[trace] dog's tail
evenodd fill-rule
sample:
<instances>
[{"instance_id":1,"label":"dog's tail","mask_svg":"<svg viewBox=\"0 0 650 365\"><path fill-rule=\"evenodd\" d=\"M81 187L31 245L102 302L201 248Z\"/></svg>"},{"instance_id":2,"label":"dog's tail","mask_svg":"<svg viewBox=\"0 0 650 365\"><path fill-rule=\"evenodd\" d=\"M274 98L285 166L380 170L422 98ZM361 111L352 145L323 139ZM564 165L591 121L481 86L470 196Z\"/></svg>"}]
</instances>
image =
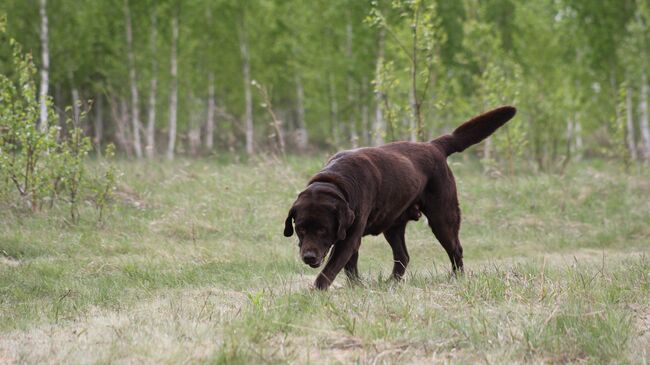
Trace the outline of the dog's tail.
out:
<instances>
[{"instance_id":1,"label":"dog's tail","mask_svg":"<svg viewBox=\"0 0 650 365\"><path fill-rule=\"evenodd\" d=\"M508 121L516 114L516 108L509 106L504 106L492 110L471 119L457 128L450 134L444 135L431 141L431 143L435 145L448 156L454 153L463 151L467 148L483 140Z\"/></svg>"}]
</instances>

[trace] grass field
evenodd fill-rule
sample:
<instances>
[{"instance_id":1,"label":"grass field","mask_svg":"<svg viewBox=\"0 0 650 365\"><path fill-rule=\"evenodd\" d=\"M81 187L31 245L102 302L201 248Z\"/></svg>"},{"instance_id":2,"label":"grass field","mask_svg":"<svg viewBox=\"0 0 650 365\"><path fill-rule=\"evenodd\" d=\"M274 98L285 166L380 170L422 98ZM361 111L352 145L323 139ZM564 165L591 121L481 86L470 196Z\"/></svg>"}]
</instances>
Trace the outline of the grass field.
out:
<instances>
[{"instance_id":1,"label":"grass field","mask_svg":"<svg viewBox=\"0 0 650 365\"><path fill-rule=\"evenodd\" d=\"M308 289L318 272L300 263L295 237L283 238L282 232L287 210L309 176L319 168L324 158L293 159L287 164L261 160L237 165L206 161L178 161L172 164L121 163L122 176L116 204L104 225L96 225L91 207L82 209L82 224L69 226L65 212L48 211L34 215L0 205L0 363L319 363L650 363L650 169L628 173L603 161L571 165L565 175L541 174L489 177L474 164L457 160L452 167L456 174L464 220L461 233L465 256L466 275L453 279L446 255L423 221L411 223L406 234L412 261L402 284L387 281L392 265L391 249L381 237L366 237L362 244L359 266L364 282L352 287L341 274L329 292L316 292Z\"/></svg>"}]
</instances>

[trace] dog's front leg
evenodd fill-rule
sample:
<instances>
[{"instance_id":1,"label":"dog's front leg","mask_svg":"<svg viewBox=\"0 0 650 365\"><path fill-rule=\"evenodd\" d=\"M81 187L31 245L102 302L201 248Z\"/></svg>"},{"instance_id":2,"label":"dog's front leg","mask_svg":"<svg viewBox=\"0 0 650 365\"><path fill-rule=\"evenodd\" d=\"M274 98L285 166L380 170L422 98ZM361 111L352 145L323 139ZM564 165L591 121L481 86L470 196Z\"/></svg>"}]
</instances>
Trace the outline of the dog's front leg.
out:
<instances>
[{"instance_id":1,"label":"dog's front leg","mask_svg":"<svg viewBox=\"0 0 650 365\"><path fill-rule=\"evenodd\" d=\"M326 290L331 284L339 273L350 260L357 251L359 247L361 236L357 234L354 234L339 242L335 245L328 261L322 272L318 276L314 284L315 288L319 290Z\"/></svg>"}]
</instances>

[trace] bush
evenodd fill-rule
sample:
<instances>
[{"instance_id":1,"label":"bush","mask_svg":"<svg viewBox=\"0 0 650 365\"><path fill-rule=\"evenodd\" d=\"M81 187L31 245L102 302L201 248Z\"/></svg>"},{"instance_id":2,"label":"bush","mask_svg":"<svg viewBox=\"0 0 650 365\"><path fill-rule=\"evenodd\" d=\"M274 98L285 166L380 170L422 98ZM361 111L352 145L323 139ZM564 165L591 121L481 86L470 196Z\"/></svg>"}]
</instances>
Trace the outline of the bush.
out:
<instances>
[{"instance_id":1,"label":"bush","mask_svg":"<svg viewBox=\"0 0 650 365\"><path fill-rule=\"evenodd\" d=\"M60 202L68 203L71 220L75 223L79 221L79 204L87 195L94 202L98 213L98 219L102 220L105 207L115 186L116 173L113 165L109 163L101 164L101 169L93 176L89 175L86 168L87 156L91 148L90 139L83 135L83 131L68 117L67 122L67 133L63 134L55 123L46 123L39 127L39 107L35 83L36 69L30 55L23 53L19 44L12 38L8 43L12 49L13 79L0 73L0 193L0 198L6 203L27 207L31 212L41 211L48 202L50 208ZM51 100L46 101L48 112L48 121L55 121ZM109 159L113 154L114 148L109 144L106 155ZM0 37L4 27L0 23Z\"/></svg>"}]
</instances>

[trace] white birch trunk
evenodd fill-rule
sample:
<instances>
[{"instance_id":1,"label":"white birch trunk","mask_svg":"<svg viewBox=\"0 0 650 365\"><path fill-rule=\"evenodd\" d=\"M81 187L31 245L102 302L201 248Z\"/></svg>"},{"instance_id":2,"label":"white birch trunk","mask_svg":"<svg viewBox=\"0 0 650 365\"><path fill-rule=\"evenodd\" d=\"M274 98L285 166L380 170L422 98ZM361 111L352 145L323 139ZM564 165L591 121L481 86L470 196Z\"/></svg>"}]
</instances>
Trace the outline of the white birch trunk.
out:
<instances>
[{"instance_id":1,"label":"white birch trunk","mask_svg":"<svg viewBox=\"0 0 650 365\"><path fill-rule=\"evenodd\" d=\"M331 75L329 80L330 84L330 110L332 129L332 136L335 147L339 145L339 130L338 111L338 107L336 91L336 86L334 81Z\"/></svg>"},{"instance_id":2,"label":"white birch trunk","mask_svg":"<svg viewBox=\"0 0 650 365\"><path fill-rule=\"evenodd\" d=\"M347 91L347 100L348 104L347 106L349 113L349 121L350 141L352 148L358 148L358 140L359 138L357 132L356 119L354 114L355 108L353 107L354 103L354 83L352 77L352 72L351 68L353 63L352 56L353 29L349 17L349 13L346 28L346 56L348 60Z\"/></svg>"},{"instance_id":3,"label":"white birch trunk","mask_svg":"<svg viewBox=\"0 0 650 365\"><path fill-rule=\"evenodd\" d=\"M361 130L362 138L362 143L367 146L370 142L369 135L370 137L369 128L369 110L367 100L368 99L367 94L367 79L364 77L362 80L362 94L361 101L362 99L361 112L361 116L362 132Z\"/></svg>"},{"instance_id":4,"label":"white birch trunk","mask_svg":"<svg viewBox=\"0 0 650 365\"><path fill-rule=\"evenodd\" d=\"M79 123L80 121L80 99L79 92L76 86L73 84L71 92L72 103L73 119L72 119L74 128L75 127L80 127ZM72 77L71 80L72 82Z\"/></svg>"},{"instance_id":5,"label":"white birch trunk","mask_svg":"<svg viewBox=\"0 0 650 365\"><path fill-rule=\"evenodd\" d=\"M125 27L127 44L127 51L129 74L129 79L131 94L131 116L133 139L133 146L137 158L142 158L142 151L140 133L139 106L139 98L137 86L137 79L133 48L133 40L131 19L128 0L124 0Z\"/></svg>"},{"instance_id":6,"label":"white birch trunk","mask_svg":"<svg viewBox=\"0 0 650 365\"><path fill-rule=\"evenodd\" d=\"M151 66L152 76L151 74L148 108L148 116L146 134L146 146L145 148L146 156L150 159L155 156L155 129L156 109L157 87L157 24L156 13L154 9L151 16L152 24L150 43L152 57L151 58L152 62Z\"/></svg>"},{"instance_id":7,"label":"white birch trunk","mask_svg":"<svg viewBox=\"0 0 650 365\"><path fill-rule=\"evenodd\" d=\"M245 99L245 124L246 146L246 151L248 155L252 155L254 152L254 147L253 140L254 136L253 123L253 113L252 96L250 74L250 64L248 48L244 25L242 24L239 30L239 43L241 56L244 87Z\"/></svg>"},{"instance_id":8,"label":"white birch trunk","mask_svg":"<svg viewBox=\"0 0 650 365\"><path fill-rule=\"evenodd\" d=\"M171 68L170 72L171 76L170 106L169 113L169 137L167 153L167 159L172 160L174 159L177 125L177 91L177 44L179 35L178 14L174 14L172 21L172 34L171 57Z\"/></svg>"},{"instance_id":9,"label":"white birch trunk","mask_svg":"<svg viewBox=\"0 0 650 365\"><path fill-rule=\"evenodd\" d=\"M638 158L637 153L635 142L634 128L633 113L632 92L632 88L627 88L626 93L626 132L625 136L626 140L626 144L631 158L632 160L636 160Z\"/></svg>"},{"instance_id":10,"label":"white birch trunk","mask_svg":"<svg viewBox=\"0 0 650 365\"><path fill-rule=\"evenodd\" d=\"M418 135L417 114L416 97L414 93L414 88L409 88L409 102L412 108L412 115L409 121L409 131L410 135L409 140L412 142L418 142Z\"/></svg>"},{"instance_id":11,"label":"white birch trunk","mask_svg":"<svg viewBox=\"0 0 650 365\"><path fill-rule=\"evenodd\" d=\"M40 0L40 16L41 20L40 37L42 56L41 81L39 95L39 121L41 130L46 130L48 127L48 122L47 101L49 81L49 56L48 33L48 28L47 5L46 0Z\"/></svg>"},{"instance_id":12,"label":"white birch trunk","mask_svg":"<svg viewBox=\"0 0 650 365\"><path fill-rule=\"evenodd\" d=\"M59 135L56 137L59 138L61 133L65 132L65 122L66 118L64 110L65 110L65 105L62 94L61 86L58 83L54 85L54 105L58 118L58 125L60 128Z\"/></svg>"},{"instance_id":13,"label":"white birch trunk","mask_svg":"<svg viewBox=\"0 0 650 365\"><path fill-rule=\"evenodd\" d=\"M641 95L640 93L639 108L640 112L639 127L641 135L642 153L645 160L650 160L650 129L649 125L648 104L648 86L647 77L645 73L642 76Z\"/></svg>"},{"instance_id":14,"label":"white birch trunk","mask_svg":"<svg viewBox=\"0 0 650 365\"><path fill-rule=\"evenodd\" d=\"M572 157L575 151L574 138L574 122L570 117L567 121L567 130L566 135L567 147L567 157L566 155L567 160L572 159Z\"/></svg>"},{"instance_id":15,"label":"white birch trunk","mask_svg":"<svg viewBox=\"0 0 650 365\"><path fill-rule=\"evenodd\" d=\"M382 82L383 78L382 74L384 54L384 30L380 29L378 38L378 49L375 73L375 118L373 124L373 145L378 146L384 144L384 134L385 128L383 114L382 104L384 100L384 96L382 90L383 86Z\"/></svg>"},{"instance_id":16,"label":"white birch trunk","mask_svg":"<svg viewBox=\"0 0 650 365\"><path fill-rule=\"evenodd\" d=\"M94 104L95 109L94 128L94 142L97 153L101 155L101 145L103 138L103 103L101 94L97 93Z\"/></svg>"},{"instance_id":17,"label":"white birch trunk","mask_svg":"<svg viewBox=\"0 0 650 365\"><path fill-rule=\"evenodd\" d=\"M483 150L483 160L488 161L490 160L492 156L491 157L492 144L492 140L491 136L486 138L484 143Z\"/></svg>"},{"instance_id":18,"label":"white birch trunk","mask_svg":"<svg viewBox=\"0 0 650 365\"><path fill-rule=\"evenodd\" d=\"M127 103L125 99L120 98L119 103L119 114L116 120L116 138L119 144L121 144L126 153L128 158L132 157L132 144L128 142L130 138L128 131L129 113L128 107Z\"/></svg>"},{"instance_id":19,"label":"white birch trunk","mask_svg":"<svg viewBox=\"0 0 650 365\"><path fill-rule=\"evenodd\" d=\"M582 134L580 118L579 114L576 114L575 125L574 123L575 145L575 160L579 162L582 158L583 147Z\"/></svg>"},{"instance_id":20,"label":"white birch trunk","mask_svg":"<svg viewBox=\"0 0 650 365\"><path fill-rule=\"evenodd\" d=\"M207 107L207 113L205 133L205 147L208 152L212 152L214 143L215 115L215 87L214 72L210 72L209 75L208 98Z\"/></svg>"},{"instance_id":21,"label":"white birch trunk","mask_svg":"<svg viewBox=\"0 0 650 365\"><path fill-rule=\"evenodd\" d=\"M297 121L298 127L296 135L296 141L298 149L302 151L306 149L308 144L308 134L306 128L305 120L304 97L304 90L301 78L296 72L295 81L296 87L297 109Z\"/></svg>"},{"instance_id":22,"label":"white birch trunk","mask_svg":"<svg viewBox=\"0 0 650 365\"><path fill-rule=\"evenodd\" d=\"M203 122L201 113L197 112L193 112L195 113L190 113L189 118L188 134L187 135L189 147L189 152L191 156L198 156L201 143L201 126ZM194 95L190 95L188 99L189 103L189 109L194 111L198 111L203 110L204 106L204 100Z\"/></svg>"}]
</instances>

